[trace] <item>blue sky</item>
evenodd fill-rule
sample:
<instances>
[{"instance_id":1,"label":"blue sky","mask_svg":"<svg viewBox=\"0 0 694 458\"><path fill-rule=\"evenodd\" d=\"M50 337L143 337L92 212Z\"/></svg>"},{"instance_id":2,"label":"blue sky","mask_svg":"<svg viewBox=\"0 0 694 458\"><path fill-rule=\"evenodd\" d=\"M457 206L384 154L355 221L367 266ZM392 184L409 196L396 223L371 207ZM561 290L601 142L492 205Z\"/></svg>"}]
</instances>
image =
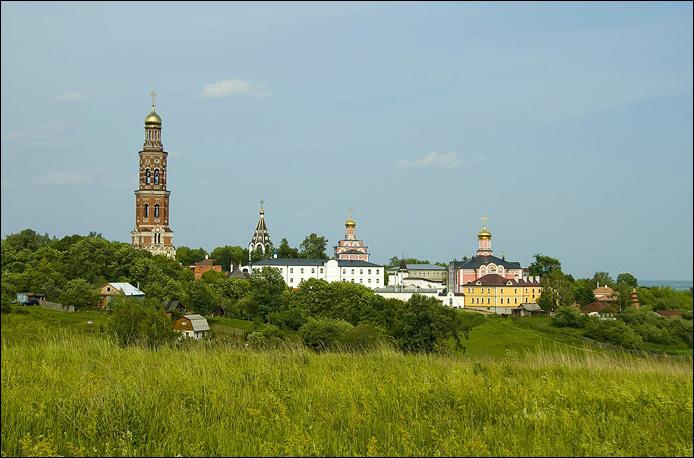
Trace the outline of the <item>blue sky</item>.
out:
<instances>
[{"instance_id":1,"label":"blue sky","mask_svg":"<svg viewBox=\"0 0 694 458\"><path fill-rule=\"evenodd\" d=\"M269 231L276 244L285 236L295 246L311 231L327 236L331 247L343 236L348 207L353 207L359 236L369 245L373 261L382 262L397 254L442 262L474 253L481 215L488 214L495 253L527 265L537 251L560 259L566 272L585 277L596 271L630 272L643 279L692 279L692 3L551 4L399 3L171 4L2 3L1 133L2 236L29 227L58 236L95 230L110 239L127 241L134 224L134 193L150 89L158 91L158 111L163 119L163 143L169 154L172 226L176 244L210 249L223 244L247 245L257 220L258 200L264 198Z\"/></svg>"}]
</instances>

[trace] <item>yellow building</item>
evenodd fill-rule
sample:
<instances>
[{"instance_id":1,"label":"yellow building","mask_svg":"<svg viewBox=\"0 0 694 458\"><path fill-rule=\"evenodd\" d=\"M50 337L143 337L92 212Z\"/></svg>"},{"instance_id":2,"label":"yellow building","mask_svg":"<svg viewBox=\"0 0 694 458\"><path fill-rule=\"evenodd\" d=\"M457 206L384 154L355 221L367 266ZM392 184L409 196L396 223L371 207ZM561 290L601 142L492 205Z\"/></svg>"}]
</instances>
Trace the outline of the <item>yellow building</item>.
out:
<instances>
[{"instance_id":1,"label":"yellow building","mask_svg":"<svg viewBox=\"0 0 694 458\"><path fill-rule=\"evenodd\" d=\"M464 296L464 307L501 314L510 314L512 309L516 308L522 304L537 303L541 293L540 277L524 277L520 279L508 279L496 274L488 274L476 280L468 282L460 288Z\"/></svg>"}]
</instances>

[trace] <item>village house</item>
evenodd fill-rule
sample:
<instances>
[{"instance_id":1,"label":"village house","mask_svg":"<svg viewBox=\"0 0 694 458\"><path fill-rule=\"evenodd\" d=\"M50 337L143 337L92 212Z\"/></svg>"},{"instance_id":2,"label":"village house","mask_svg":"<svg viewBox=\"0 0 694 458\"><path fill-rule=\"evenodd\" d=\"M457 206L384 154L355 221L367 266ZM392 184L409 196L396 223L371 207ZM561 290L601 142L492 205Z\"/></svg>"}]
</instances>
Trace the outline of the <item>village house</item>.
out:
<instances>
[{"instance_id":1,"label":"village house","mask_svg":"<svg viewBox=\"0 0 694 458\"><path fill-rule=\"evenodd\" d=\"M547 312L541 308L538 304L534 303L523 303L516 308L511 310L512 316L538 316L545 315Z\"/></svg>"},{"instance_id":2,"label":"village house","mask_svg":"<svg viewBox=\"0 0 694 458\"><path fill-rule=\"evenodd\" d=\"M43 294L28 292L21 292L16 294L16 302L25 305L36 305L41 302L45 301L45 295Z\"/></svg>"},{"instance_id":3,"label":"village house","mask_svg":"<svg viewBox=\"0 0 694 458\"><path fill-rule=\"evenodd\" d=\"M206 319L200 315L194 314L192 315L185 315L176 319L173 324L174 331L180 332L183 336L195 339L200 339L209 333L210 328Z\"/></svg>"},{"instance_id":4,"label":"village house","mask_svg":"<svg viewBox=\"0 0 694 458\"><path fill-rule=\"evenodd\" d=\"M196 280L200 280L202 276L205 272L212 271L221 272L221 265L214 265L215 259L208 258L206 254L206 259L195 263L188 268L194 272L194 276Z\"/></svg>"},{"instance_id":5,"label":"village house","mask_svg":"<svg viewBox=\"0 0 694 458\"><path fill-rule=\"evenodd\" d=\"M167 317L171 318L174 316L178 316L183 315L191 311L186 307L178 300L169 300L165 305L165 312Z\"/></svg>"},{"instance_id":6,"label":"village house","mask_svg":"<svg viewBox=\"0 0 694 458\"><path fill-rule=\"evenodd\" d=\"M145 293L129 283L115 282L107 283L100 287L99 294L100 294L99 307L107 307L113 296L120 296L131 297L139 299L144 299Z\"/></svg>"}]
</instances>

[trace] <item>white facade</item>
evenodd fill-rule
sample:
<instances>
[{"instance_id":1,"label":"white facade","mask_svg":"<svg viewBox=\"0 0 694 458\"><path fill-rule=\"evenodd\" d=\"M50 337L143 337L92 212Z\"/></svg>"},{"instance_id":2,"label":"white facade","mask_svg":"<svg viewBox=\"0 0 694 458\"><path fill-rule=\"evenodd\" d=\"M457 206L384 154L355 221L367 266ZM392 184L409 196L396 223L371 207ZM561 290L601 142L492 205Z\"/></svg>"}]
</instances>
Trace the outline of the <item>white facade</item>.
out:
<instances>
[{"instance_id":1,"label":"white facade","mask_svg":"<svg viewBox=\"0 0 694 458\"><path fill-rule=\"evenodd\" d=\"M265 259L244 268L253 271L261 270L267 267L275 268L279 270L286 284L292 288L297 288L302 281L312 278L325 280L329 282L342 281L356 283L373 289L383 287L384 266L364 261L342 260L326 260L276 258L274 259Z\"/></svg>"}]
</instances>

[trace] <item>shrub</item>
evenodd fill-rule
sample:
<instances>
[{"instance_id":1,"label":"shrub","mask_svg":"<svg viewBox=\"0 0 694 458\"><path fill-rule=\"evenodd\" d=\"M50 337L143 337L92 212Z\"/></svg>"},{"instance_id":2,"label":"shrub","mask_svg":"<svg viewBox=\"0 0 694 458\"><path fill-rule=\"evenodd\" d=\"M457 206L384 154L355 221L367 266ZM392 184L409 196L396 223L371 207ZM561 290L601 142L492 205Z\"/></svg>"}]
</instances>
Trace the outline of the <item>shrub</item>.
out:
<instances>
[{"instance_id":1,"label":"shrub","mask_svg":"<svg viewBox=\"0 0 694 458\"><path fill-rule=\"evenodd\" d=\"M693 347L693 322L690 320L686 320L678 318L667 319L668 328L672 336L677 338L683 341L691 348Z\"/></svg>"},{"instance_id":2,"label":"shrub","mask_svg":"<svg viewBox=\"0 0 694 458\"><path fill-rule=\"evenodd\" d=\"M116 297L111 301L112 315L108 326L121 345L142 345L148 347L156 347L165 342L173 340L177 334L173 329L172 322L166 316L164 312L145 302L129 298Z\"/></svg>"},{"instance_id":3,"label":"shrub","mask_svg":"<svg viewBox=\"0 0 694 458\"><path fill-rule=\"evenodd\" d=\"M282 328L290 329L296 331L306 322L306 320L301 311L295 308L291 308L289 309L271 313L268 318L269 323L276 325Z\"/></svg>"},{"instance_id":4,"label":"shrub","mask_svg":"<svg viewBox=\"0 0 694 458\"><path fill-rule=\"evenodd\" d=\"M559 327L564 327L581 328L585 327L586 319L587 317L581 314L580 310L574 307L568 306L559 307L552 317L552 325Z\"/></svg>"},{"instance_id":5,"label":"shrub","mask_svg":"<svg viewBox=\"0 0 694 458\"><path fill-rule=\"evenodd\" d=\"M392 341L384 329L370 323L361 323L348 331L344 337L343 341L346 348L352 350L365 350L375 348Z\"/></svg>"},{"instance_id":6,"label":"shrub","mask_svg":"<svg viewBox=\"0 0 694 458\"><path fill-rule=\"evenodd\" d=\"M622 321L616 320L603 320L596 318L591 318L587 320L586 329L586 336L593 338L597 340L605 341L617 344L627 348L637 349L641 347L643 340L640 335Z\"/></svg>"},{"instance_id":7,"label":"shrub","mask_svg":"<svg viewBox=\"0 0 694 458\"><path fill-rule=\"evenodd\" d=\"M76 308L87 307L96 304L99 296L97 291L86 281L80 278L76 278L67 282L64 287L60 297L61 303L67 306L72 305Z\"/></svg>"},{"instance_id":8,"label":"shrub","mask_svg":"<svg viewBox=\"0 0 694 458\"><path fill-rule=\"evenodd\" d=\"M338 345L344 343L348 333L352 331L353 327L351 324L343 320L338 320L321 317L315 318L311 317L307 321L299 330L299 333L303 339L306 346L319 351L334 348Z\"/></svg>"}]
</instances>

